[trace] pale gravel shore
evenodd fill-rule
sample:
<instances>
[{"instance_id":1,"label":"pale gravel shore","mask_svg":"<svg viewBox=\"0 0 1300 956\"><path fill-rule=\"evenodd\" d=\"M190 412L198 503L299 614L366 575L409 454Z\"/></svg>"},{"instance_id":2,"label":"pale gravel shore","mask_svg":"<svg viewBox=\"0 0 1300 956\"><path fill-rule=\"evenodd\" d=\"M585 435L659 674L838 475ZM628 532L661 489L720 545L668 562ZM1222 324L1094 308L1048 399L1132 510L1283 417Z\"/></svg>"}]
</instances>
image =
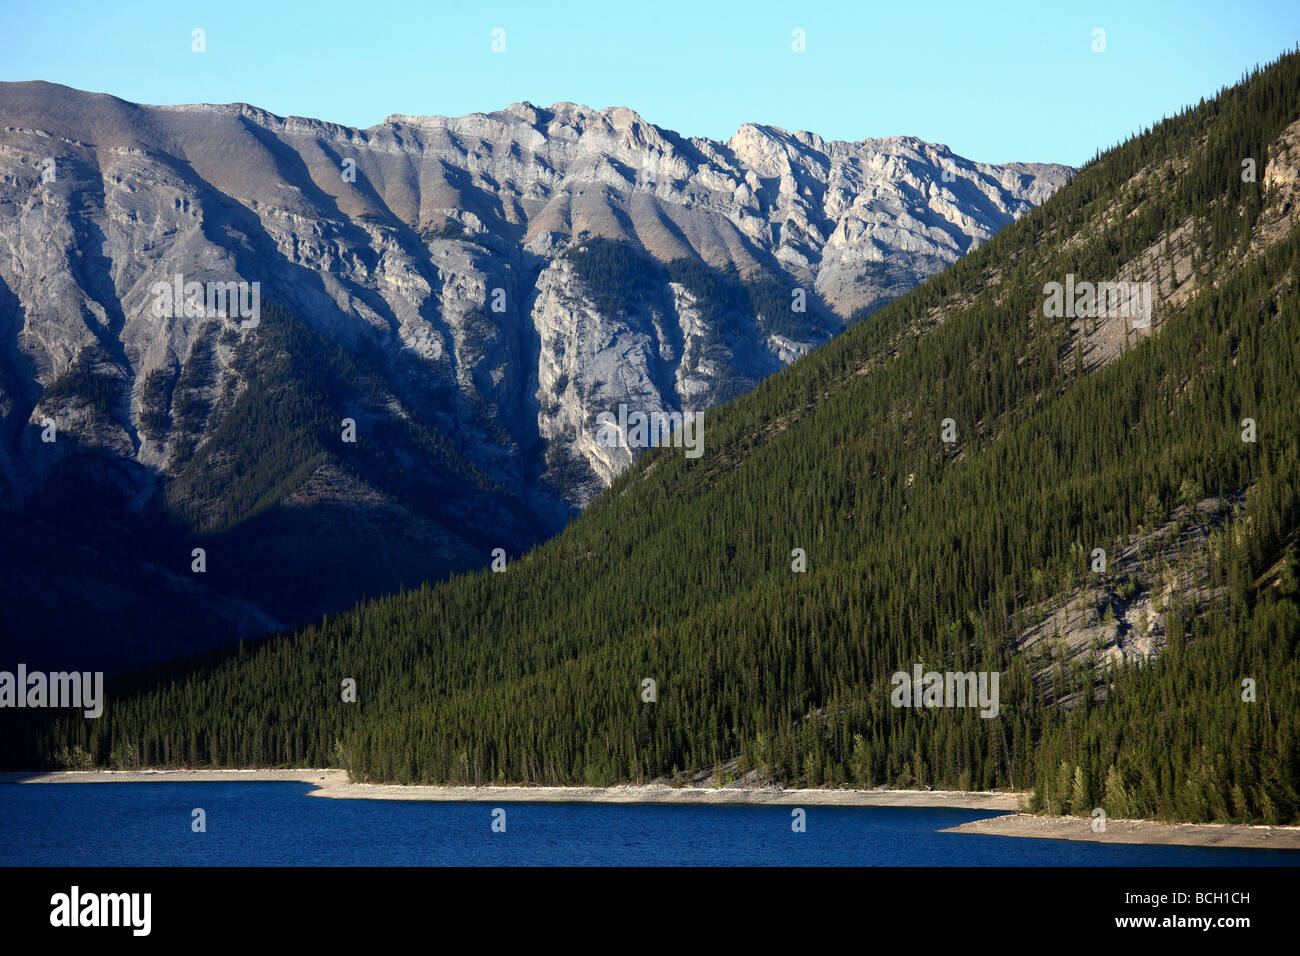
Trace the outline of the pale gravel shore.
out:
<instances>
[{"instance_id":1,"label":"pale gravel shore","mask_svg":"<svg viewBox=\"0 0 1300 956\"><path fill-rule=\"evenodd\" d=\"M1022 795L1014 792L987 792L820 789L787 790L775 787L676 788L662 784L607 787L444 786L414 786L349 783L346 772L338 769L274 769L266 770L175 770L0 773L0 784L78 784L160 782L302 782L314 785L308 796L331 798L495 803L536 802L578 802L632 804L835 806L944 808L998 811L1001 815L963 824L940 832L1073 840L1086 842L1300 850L1300 827L1269 827L1228 824L1167 824L1150 821L1108 820L1106 833L1092 833L1090 818L1042 817L1016 812Z\"/></svg>"},{"instance_id":2,"label":"pale gravel shore","mask_svg":"<svg viewBox=\"0 0 1300 956\"><path fill-rule=\"evenodd\" d=\"M1300 850L1300 827L1275 827L1232 824L1171 824L1142 820L1107 820L1105 833L1094 833L1091 828L1092 819L1075 817L1043 817L1019 813L972 821L939 832L1030 838L1059 839L1095 843L1169 845L1254 849Z\"/></svg>"},{"instance_id":3,"label":"pale gravel shore","mask_svg":"<svg viewBox=\"0 0 1300 956\"><path fill-rule=\"evenodd\" d=\"M453 786L419 786L348 784L338 788L323 787L310 795L340 798L473 802L567 802L648 804L920 807L1008 811L1016 808L1017 795L988 792L786 789L774 788L725 788L674 787L663 785L629 785L604 788L585 787Z\"/></svg>"},{"instance_id":4,"label":"pale gravel shore","mask_svg":"<svg viewBox=\"0 0 1300 956\"><path fill-rule=\"evenodd\" d=\"M584 802L638 804L736 804L814 806L940 807L1011 812L1017 807L1017 793L984 792L822 789L785 790L777 787L676 788L666 785L628 785L612 787L436 786L349 783L345 771L334 769L258 770L60 771L56 772L0 773L0 783L41 784L70 784L168 782L303 782L315 785L309 796L351 799L408 800L446 802Z\"/></svg>"},{"instance_id":5,"label":"pale gravel shore","mask_svg":"<svg viewBox=\"0 0 1300 956\"><path fill-rule=\"evenodd\" d=\"M157 770L123 771L94 770L88 771L56 771L0 772L0 784L83 784L161 782L203 783L218 782L308 782L323 786L335 787L348 785L346 771L334 769L243 769L186 770L159 769Z\"/></svg>"}]
</instances>

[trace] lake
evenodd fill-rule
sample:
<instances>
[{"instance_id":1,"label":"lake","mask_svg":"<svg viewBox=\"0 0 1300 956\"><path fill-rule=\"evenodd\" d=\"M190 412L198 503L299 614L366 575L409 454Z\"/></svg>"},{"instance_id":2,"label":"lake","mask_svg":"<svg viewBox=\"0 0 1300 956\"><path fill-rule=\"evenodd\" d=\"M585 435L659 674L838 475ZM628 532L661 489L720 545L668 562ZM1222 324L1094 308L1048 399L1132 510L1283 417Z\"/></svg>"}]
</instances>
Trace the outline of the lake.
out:
<instances>
[{"instance_id":1,"label":"lake","mask_svg":"<svg viewBox=\"0 0 1300 956\"><path fill-rule=\"evenodd\" d=\"M792 833L791 807L540 803L445 803L314 798L307 783L222 783L0 784L0 865L7 866L385 866L502 865L975 866L1298 866L1300 852L1129 845L1106 845L935 832L943 828L998 814L982 811L924 808L806 807L806 832ZM192 832L193 809L205 810L207 832ZM493 810L505 810L505 833L493 833Z\"/></svg>"}]
</instances>

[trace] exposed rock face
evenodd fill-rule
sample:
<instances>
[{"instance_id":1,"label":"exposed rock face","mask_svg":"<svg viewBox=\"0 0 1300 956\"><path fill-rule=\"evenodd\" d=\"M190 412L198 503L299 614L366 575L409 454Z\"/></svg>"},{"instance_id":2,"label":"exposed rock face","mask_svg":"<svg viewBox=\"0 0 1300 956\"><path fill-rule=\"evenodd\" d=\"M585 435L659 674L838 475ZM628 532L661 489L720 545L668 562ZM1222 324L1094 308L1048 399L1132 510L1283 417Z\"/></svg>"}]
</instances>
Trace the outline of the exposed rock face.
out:
<instances>
[{"instance_id":1,"label":"exposed rock face","mask_svg":"<svg viewBox=\"0 0 1300 956\"><path fill-rule=\"evenodd\" d=\"M974 163L908 136L848 143L747 123L727 143L685 138L647 123L631 110L516 104L500 112L455 118L395 116L367 130L269 113L247 105L150 107L43 83L0 83L0 508L29 509L72 456L120 494L127 514L162 500L181 527L217 533L263 514L351 502L399 512L450 568L485 561L492 540L517 549L554 530L632 461L632 450L599 445L595 418L623 403L646 411L702 410L737 394L835 333L850 318L901 294L1049 196L1072 172L1061 165ZM276 472L241 504L222 499L209 480L229 465L250 397L275 393L254 371L276 361L249 344L266 330L231 317L160 314L158 288L180 276L185 283L259 283L261 302L276 302L361 371L340 372L338 402L383 464L352 478L333 446L278 471L265 461L239 465L233 474ZM659 263L702 262L733 284L762 279L807 302L806 311L762 315L702 298L701 287L661 274L615 310L576 270L570 253L598 239L619 240ZM411 446L398 453L382 435L392 421L408 429ZM320 613L320 601L306 598L275 617ZM418 448L445 452L431 477ZM354 600L358 591L335 587L335 604ZM41 441L45 421L56 423L58 441Z\"/></svg>"}]
</instances>

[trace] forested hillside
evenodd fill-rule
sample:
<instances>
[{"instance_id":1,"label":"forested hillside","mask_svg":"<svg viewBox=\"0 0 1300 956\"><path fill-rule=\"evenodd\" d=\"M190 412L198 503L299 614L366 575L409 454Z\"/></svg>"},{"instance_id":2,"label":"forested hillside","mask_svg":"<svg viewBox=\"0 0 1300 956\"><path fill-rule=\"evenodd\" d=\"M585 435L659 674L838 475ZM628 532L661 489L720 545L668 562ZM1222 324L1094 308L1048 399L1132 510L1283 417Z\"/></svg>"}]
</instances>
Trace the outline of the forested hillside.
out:
<instances>
[{"instance_id":1,"label":"forested hillside","mask_svg":"<svg viewBox=\"0 0 1300 956\"><path fill-rule=\"evenodd\" d=\"M874 785L1034 789L1036 806L1055 812L1292 823L1300 817L1300 670L1295 545L1300 484L1300 293L1294 285L1300 244L1286 178L1268 180L1269 164L1287 161L1274 145L1300 117L1300 54L1292 53L1229 90L1097 157L1051 199L951 268L706 418L704 455L692 461L671 447L649 452L560 535L505 568L386 598L261 644L140 675L112 686L104 718L21 727L6 713L3 745L9 765L85 760L104 765L341 765L368 781L562 784L643 781L727 763L796 786ZM1162 652L1136 665L1063 667L1045 684L1016 643L1024 612L1093 573L1087 555L1164 525L1192 488L1207 497L1245 494L1244 505L1212 539L1214 585L1206 598L1169 593ZM1097 282L1123 277L1149 251L1159 277L1187 261L1186 295L1157 302L1154 329L1126 334L1114 360L1090 362L1086 323L1044 317L1045 285L1072 274ZM969 709L892 707L890 675L920 662L929 670L1001 672L1001 710L990 720ZM355 678L358 702L342 702L340 685ZM804 549L807 571L792 571L792 550ZM656 700L643 701L643 680L655 680ZM1255 441L1243 441L1244 418L1256 422ZM948 418L957 441L942 440Z\"/></svg>"}]
</instances>

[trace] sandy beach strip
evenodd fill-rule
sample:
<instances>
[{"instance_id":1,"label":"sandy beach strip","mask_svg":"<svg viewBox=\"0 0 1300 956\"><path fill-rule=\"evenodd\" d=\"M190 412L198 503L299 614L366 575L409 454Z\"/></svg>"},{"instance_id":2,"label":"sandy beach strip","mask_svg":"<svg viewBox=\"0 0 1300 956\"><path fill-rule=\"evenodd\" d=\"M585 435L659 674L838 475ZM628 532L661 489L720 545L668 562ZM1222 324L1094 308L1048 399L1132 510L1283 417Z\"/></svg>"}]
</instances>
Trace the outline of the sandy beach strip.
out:
<instances>
[{"instance_id":1,"label":"sandy beach strip","mask_svg":"<svg viewBox=\"0 0 1300 956\"><path fill-rule=\"evenodd\" d=\"M82 784L162 782L169 783L260 782L307 782L323 786L336 787L348 785L346 771L335 769L151 769L135 771L92 770L88 771L34 771L0 772L0 784Z\"/></svg>"},{"instance_id":2,"label":"sandy beach strip","mask_svg":"<svg viewBox=\"0 0 1300 956\"><path fill-rule=\"evenodd\" d=\"M666 785L627 785L611 787L443 786L349 783L346 771L331 769L216 770L193 770L0 772L0 784L76 784L166 782L302 782L314 785L309 796L349 799L407 800L445 802L582 802L635 804L733 804L815 806L940 807L1008 812L1016 809L1019 794L994 792L816 789L787 790L775 787L674 787Z\"/></svg>"},{"instance_id":3,"label":"sandy beach strip","mask_svg":"<svg viewBox=\"0 0 1300 956\"><path fill-rule=\"evenodd\" d=\"M755 788L729 788L673 787L666 785L628 785L611 787L427 786L378 785L360 783L334 789L322 788L311 795L344 798L473 802L577 802L634 804L743 805L896 807L969 809L1007 812L1015 809L1018 795L992 792L859 790Z\"/></svg>"},{"instance_id":4,"label":"sandy beach strip","mask_svg":"<svg viewBox=\"0 0 1300 956\"><path fill-rule=\"evenodd\" d=\"M1233 824L1173 824L1142 820L1107 820L1105 832L1093 833L1091 818L1069 817L1048 817L1017 813L972 821L939 832L1030 838L1058 839L1094 843L1166 845L1255 849L1300 850L1300 827L1276 827Z\"/></svg>"}]
</instances>

